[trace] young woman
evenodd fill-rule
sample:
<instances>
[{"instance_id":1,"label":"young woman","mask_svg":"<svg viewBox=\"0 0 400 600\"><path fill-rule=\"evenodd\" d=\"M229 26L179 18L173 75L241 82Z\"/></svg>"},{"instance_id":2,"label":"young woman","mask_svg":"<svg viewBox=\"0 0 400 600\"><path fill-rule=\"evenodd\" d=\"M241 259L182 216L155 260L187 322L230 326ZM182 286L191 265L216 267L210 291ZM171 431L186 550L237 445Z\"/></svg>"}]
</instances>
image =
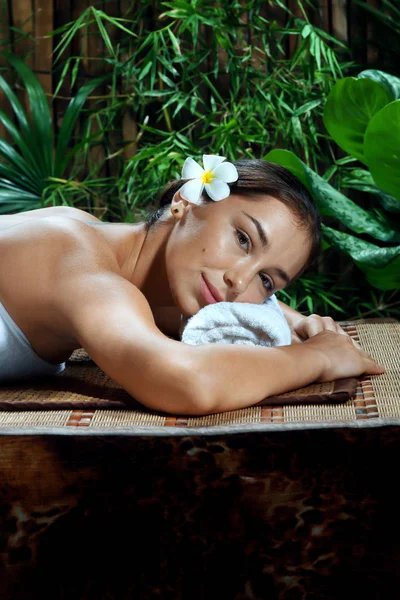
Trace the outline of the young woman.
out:
<instances>
[{"instance_id":1,"label":"young woman","mask_svg":"<svg viewBox=\"0 0 400 600\"><path fill-rule=\"evenodd\" d=\"M186 169L186 178L173 183L162 194L159 210L145 222L134 224L104 223L84 211L67 207L46 208L15 215L0 216L0 381L61 372L73 349L84 347L96 364L140 402L151 409L181 414L196 415L227 411L253 405L268 396L291 390L313 382L383 372L370 356L356 347L342 329L330 317L305 317L281 304L293 334L293 345L273 348L214 344L191 346L177 340L182 315L187 319L211 301L259 303L297 278L316 256L320 243L320 226L316 208L307 191L298 180L282 167L260 160L244 161L225 166L236 170L238 180L218 185L218 169L200 172ZM214 167L225 159L213 156ZM228 196L219 201L222 189Z\"/></svg>"}]
</instances>

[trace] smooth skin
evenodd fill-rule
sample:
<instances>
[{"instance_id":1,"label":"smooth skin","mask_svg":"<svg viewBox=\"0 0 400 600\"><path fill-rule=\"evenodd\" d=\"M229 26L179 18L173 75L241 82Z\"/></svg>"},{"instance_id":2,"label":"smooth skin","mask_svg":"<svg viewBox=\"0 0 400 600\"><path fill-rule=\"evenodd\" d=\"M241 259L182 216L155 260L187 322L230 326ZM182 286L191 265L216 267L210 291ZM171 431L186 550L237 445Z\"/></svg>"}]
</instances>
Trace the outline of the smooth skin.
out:
<instances>
[{"instance_id":1,"label":"smooth skin","mask_svg":"<svg viewBox=\"0 0 400 600\"><path fill-rule=\"evenodd\" d=\"M295 279L309 256L310 244L307 232L299 226L291 211L276 198L265 197L255 200L233 195L221 202L194 206L176 193L169 212L146 234L144 223L132 224L103 223L87 212L68 207L55 207L0 217L0 254L3 260L0 275L0 301L27 337L38 355L52 363L65 361L74 349L83 347L100 367L130 394L150 409L179 414L200 415L237 409L255 404L266 397L301 387L315 381L330 381L338 378L385 372L369 355L354 345L349 337L330 317L306 317L280 303L292 330L293 345L273 348L210 344L191 346L170 337L178 337L182 318L187 319L207 304L199 291L203 275L219 291L224 301L258 303L287 285L286 278ZM253 222L243 211L259 221L267 234L268 242L264 248Z\"/></svg>"}]
</instances>

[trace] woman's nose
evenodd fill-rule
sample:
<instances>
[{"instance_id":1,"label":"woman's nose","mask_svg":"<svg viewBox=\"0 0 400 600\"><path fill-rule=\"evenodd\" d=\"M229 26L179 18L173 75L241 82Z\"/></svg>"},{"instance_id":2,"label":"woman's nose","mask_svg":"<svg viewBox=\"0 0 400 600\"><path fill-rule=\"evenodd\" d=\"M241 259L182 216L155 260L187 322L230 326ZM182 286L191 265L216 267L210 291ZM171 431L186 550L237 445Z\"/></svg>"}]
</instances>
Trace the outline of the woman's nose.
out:
<instances>
[{"instance_id":1,"label":"woman's nose","mask_svg":"<svg viewBox=\"0 0 400 600\"><path fill-rule=\"evenodd\" d=\"M224 276L224 281L228 288L230 292L234 293L237 296L245 292L249 284L251 277L250 273L244 269L233 269L226 272Z\"/></svg>"}]
</instances>

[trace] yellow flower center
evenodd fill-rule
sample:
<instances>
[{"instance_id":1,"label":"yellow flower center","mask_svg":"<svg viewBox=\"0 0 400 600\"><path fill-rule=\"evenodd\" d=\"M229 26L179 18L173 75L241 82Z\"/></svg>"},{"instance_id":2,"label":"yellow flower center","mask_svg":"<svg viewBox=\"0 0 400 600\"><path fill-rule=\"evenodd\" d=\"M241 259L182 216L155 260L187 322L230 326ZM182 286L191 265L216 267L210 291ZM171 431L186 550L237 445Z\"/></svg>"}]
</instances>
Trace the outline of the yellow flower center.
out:
<instances>
[{"instance_id":1,"label":"yellow flower center","mask_svg":"<svg viewBox=\"0 0 400 600\"><path fill-rule=\"evenodd\" d=\"M215 177L211 171L205 171L201 178L203 184L207 184L211 182L214 177Z\"/></svg>"}]
</instances>

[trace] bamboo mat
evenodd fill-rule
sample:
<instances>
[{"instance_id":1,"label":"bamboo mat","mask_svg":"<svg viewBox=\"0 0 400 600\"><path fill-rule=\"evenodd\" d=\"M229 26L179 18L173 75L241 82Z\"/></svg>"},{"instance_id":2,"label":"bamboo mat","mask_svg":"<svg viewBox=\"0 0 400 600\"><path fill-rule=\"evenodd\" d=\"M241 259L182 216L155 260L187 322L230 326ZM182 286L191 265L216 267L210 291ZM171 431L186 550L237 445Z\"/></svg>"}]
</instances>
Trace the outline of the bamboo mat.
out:
<instances>
[{"instance_id":1,"label":"bamboo mat","mask_svg":"<svg viewBox=\"0 0 400 600\"><path fill-rule=\"evenodd\" d=\"M159 413L147 409L135 401L92 362L83 350L74 352L66 371L62 375L30 384L23 388L15 384L0 387L0 431L10 428L53 428L84 429L93 431L114 430L123 428L154 429L192 431L199 428L203 431L224 428L237 431L253 425L282 425L297 427L310 423L315 426L334 425L361 425L378 420L381 425L387 420L400 419L400 322L388 319L342 322L343 327L349 335L360 343L361 347L387 368L384 375L343 380L324 384L317 384L265 400L257 405L243 409L199 417L189 417Z\"/></svg>"}]
</instances>

